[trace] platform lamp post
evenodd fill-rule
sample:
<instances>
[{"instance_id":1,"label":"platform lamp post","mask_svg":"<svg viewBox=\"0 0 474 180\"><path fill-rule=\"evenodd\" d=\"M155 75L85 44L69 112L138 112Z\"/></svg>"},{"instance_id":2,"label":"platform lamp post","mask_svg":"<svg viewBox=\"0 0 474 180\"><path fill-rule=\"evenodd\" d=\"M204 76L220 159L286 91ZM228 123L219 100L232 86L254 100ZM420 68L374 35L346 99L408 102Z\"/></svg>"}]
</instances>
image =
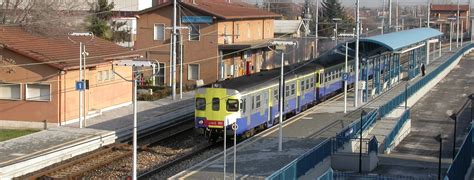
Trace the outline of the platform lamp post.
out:
<instances>
[{"instance_id":1,"label":"platform lamp post","mask_svg":"<svg viewBox=\"0 0 474 180\"><path fill-rule=\"evenodd\" d=\"M438 180L439 180L443 179L441 177L441 168L442 152L442 145L443 139L444 137L440 134L439 134L435 137L434 138L438 143L439 141L439 154L438 169Z\"/></svg>"},{"instance_id":2,"label":"platform lamp post","mask_svg":"<svg viewBox=\"0 0 474 180\"><path fill-rule=\"evenodd\" d=\"M282 142L283 130L282 132L283 126L283 100L284 94L283 94L285 90L284 83L284 53L282 48L281 54L280 75L280 79L279 98L279 102L278 100L279 106L279 136L278 147L278 151L282 152ZM290 41L274 41L270 44L276 46L285 46L289 45L292 46L296 46L297 44L296 42Z\"/></svg>"},{"instance_id":3,"label":"platform lamp post","mask_svg":"<svg viewBox=\"0 0 474 180\"><path fill-rule=\"evenodd\" d=\"M362 146L363 130L363 118L367 113L366 114L365 110L362 110L361 114L360 123L360 136L359 140L360 138L359 151L359 173L362 173Z\"/></svg>"},{"instance_id":4,"label":"platform lamp post","mask_svg":"<svg viewBox=\"0 0 474 180\"><path fill-rule=\"evenodd\" d=\"M454 120L453 138L453 147L452 151L453 151L452 157L453 161L456 155L456 150L455 152L456 146L456 141L457 133L456 135L457 130L456 132L457 126L457 114L452 112L453 111L449 110L446 112L450 119Z\"/></svg>"},{"instance_id":5,"label":"platform lamp post","mask_svg":"<svg viewBox=\"0 0 474 180\"><path fill-rule=\"evenodd\" d=\"M133 92L132 90L133 96L133 151L132 162L133 160L132 169L132 178L133 180L137 180L137 125L138 127L137 118L137 87L138 81L140 74L137 72L135 67L150 67L155 68L156 64L155 64L151 61L126 60L119 60L117 61L113 61L112 64L112 71L121 78L126 81L131 82L132 82L133 86ZM134 73L132 79L130 80L127 79L115 71L114 66L125 66L132 67L132 73ZM152 76L154 76L159 73L160 68L158 66L158 72L155 72L157 73Z\"/></svg>"}]
</instances>

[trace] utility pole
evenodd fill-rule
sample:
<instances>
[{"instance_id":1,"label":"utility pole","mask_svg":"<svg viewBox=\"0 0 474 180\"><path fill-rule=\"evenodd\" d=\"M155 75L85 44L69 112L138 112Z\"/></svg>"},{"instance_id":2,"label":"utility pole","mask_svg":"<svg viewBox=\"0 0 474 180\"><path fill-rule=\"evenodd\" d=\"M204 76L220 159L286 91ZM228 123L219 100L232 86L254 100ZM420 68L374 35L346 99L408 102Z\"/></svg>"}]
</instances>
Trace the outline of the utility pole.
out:
<instances>
[{"instance_id":1,"label":"utility pole","mask_svg":"<svg viewBox=\"0 0 474 180\"><path fill-rule=\"evenodd\" d=\"M180 78L180 84L179 88L180 90L179 95L180 93L180 99L184 98L183 97L183 59L184 61L183 54L183 40L181 30L182 32L181 28L179 31L179 42L180 64L180 75L179 80ZM179 20L179 24L180 28L182 27L182 23L181 18ZM182 17L181 16L181 7L179 7L179 17ZM229 0L229 4L230 2L230 0Z\"/></svg>"},{"instance_id":2,"label":"utility pole","mask_svg":"<svg viewBox=\"0 0 474 180\"><path fill-rule=\"evenodd\" d=\"M460 6L459 2L460 4L459 0L457 0L457 12L456 19L457 17L456 22L457 20L456 25L456 29L457 27L456 34L456 46L458 49L459 45L459 33L460 29L458 28L460 28L459 24L460 18Z\"/></svg>"},{"instance_id":3,"label":"utility pole","mask_svg":"<svg viewBox=\"0 0 474 180\"><path fill-rule=\"evenodd\" d=\"M430 0L427 0L427 27L430 28L430 13L431 9L430 4Z\"/></svg>"},{"instance_id":4,"label":"utility pole","mask_svg":"<svg viewBox=\"0 0 474 180\"><path fill-rule=\"evenodd\" d=\"M359 40L360 32L359 27L360 29L359 4L359 0L356 0L356 36L355 63L355 90L354 103L354 107L357 107L358 105L358 100L359 82ZM391 0L388 1L391 2Z\"/></svg>"},{"instance_id":5,"label":"utility pole","mask_svg":"<svg viewBox=\"0 0 474 180\"><path fill-rule=\"evenodd\" d=\"M319 56L318 49L318 33L319 29L318 25L319 17L319 0L316 0L316 4L315 17L315 53L317 58Z\"/></svg>"},{"instance_id":6,"label":"utility pole","mask_svg":"<svg viewBox=\"0 0 474 180\"><path fill-rule=\"evenodd\" d=\"M172 38L173 36L172 42L173 46L172 59L172 99L175 100L176 98L176 57L177 53L176 52L177 46L176 46L177 22L177 0L174 0L173 7L173 21Z\"/></svg>"},{"instance_id":7,"label":"utility pole","mask_svg":"<svg viewBox=\"0 0 474 180\"><path fill-rule=\"evenodd\" d=\"M82 108L84 103L83 99L84 95L84 90L80 90L79 93L79 127L82 128L83 128L84 125L83 112L84 111L86 110ZM83 46L82 42L79 43L80 47L80 53L79 74L79 81L82 83L84 83L83 72Z\"/></svg>"},{"instance_id":8,"label":"utility pole","mask_svg":"<svg viewBox=\"0 0 474 180\"><path fill-rule=\"evenodd\" d=\"M383 0L382 11L382 17L381 34L384 34L385 24L385 6L386 0Z\"/></svg>"},{"instance_id":9,"label":"utility pole","mask_svg":"<svg viewBox=\"0 0 474 180\"><path fill-rule=\"evenodd\" d=\"M396 31L399 31L399 0L396 0Z\"/></svg>"},{"instance_id":10,"label":"utility pole","mask_svg":"<svg viewBox=\"0 0 474 180\"><path fill-rule=\"evenodd\" d=\"M388 0L389 4L389 17L388 22L389 20L388 25L389 23L389 29L391 29L392 25L392 1L390 0Z\"/></svg>"}]
</instances>

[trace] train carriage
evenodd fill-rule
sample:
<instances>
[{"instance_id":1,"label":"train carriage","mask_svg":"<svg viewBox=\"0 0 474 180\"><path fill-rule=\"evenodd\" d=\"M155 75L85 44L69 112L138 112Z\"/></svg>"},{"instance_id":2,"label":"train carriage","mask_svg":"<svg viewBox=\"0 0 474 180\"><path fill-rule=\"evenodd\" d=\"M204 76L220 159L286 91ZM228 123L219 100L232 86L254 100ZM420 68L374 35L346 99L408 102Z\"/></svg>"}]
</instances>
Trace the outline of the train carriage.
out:
<instances>
[{"instance_id":1,"label":"train carriage","mask_svg":"<svg viewBox=\"0 0 474 180\"><path fill-rule=\"evenodd\" d=\"M264 71L248 76L244 76L220 82L208 87L199 88L196 93L195 127L211 139L215 140L223 135L223 128L226 120L227 124L228 135L233 134L230 124L235 122L238 126L237 135L247 137L252 136L256 130L268 128L276 124L279 114L279 84L280 68L268 71ZM309 61L285 67L285 90L283 100L283 114L287 114L291 113L296 114L304 110L315 103L319 102L343 88L342 74L344 71L344 56L334 51L324 55L313 61ZM349 77L349 84L354 81L353 72ZM353 66L349 64L349 69L353 69ZM349 61L350 64L354 61Z\"/></svg>"}]
</instances>

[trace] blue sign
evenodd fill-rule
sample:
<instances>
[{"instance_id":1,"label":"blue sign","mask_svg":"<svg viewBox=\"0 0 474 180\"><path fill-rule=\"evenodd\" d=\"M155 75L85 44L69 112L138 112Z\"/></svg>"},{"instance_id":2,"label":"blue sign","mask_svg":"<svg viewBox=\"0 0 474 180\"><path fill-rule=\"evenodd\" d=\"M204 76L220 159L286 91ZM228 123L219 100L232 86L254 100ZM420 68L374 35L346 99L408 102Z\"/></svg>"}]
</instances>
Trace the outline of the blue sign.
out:
<instances>
[{"instance_id":1,"label":"blue sign","mask_svg":"<svg viewBox=\"0 0 474 180\"><path fill-rule=\"evenodd\" d=\"M210 16L183 16L181 20L183 24L184 23L207 23L209 24L213 22L212 17Z\"/></svg>"},{"instance_id":2,"label":"blue sign","mask_svg":"<svg viewBox=\"0 0 474 180\"><path fill-rule=\"evenodd\" d=\"M76 89L76 91L83 91L85 89L85 85L84 81L76 81L75 87Z\"/></svg>"},{"instance_id":3,"label":"blue sign","mask_svg":"<svg viewBox=\"0 0 474 180\"><path fill-rule=\"evenodd\" d=\"M345 81L349 80L348 79L348 73L342 73L342 79Z\"/></svg>"}]
</instances>

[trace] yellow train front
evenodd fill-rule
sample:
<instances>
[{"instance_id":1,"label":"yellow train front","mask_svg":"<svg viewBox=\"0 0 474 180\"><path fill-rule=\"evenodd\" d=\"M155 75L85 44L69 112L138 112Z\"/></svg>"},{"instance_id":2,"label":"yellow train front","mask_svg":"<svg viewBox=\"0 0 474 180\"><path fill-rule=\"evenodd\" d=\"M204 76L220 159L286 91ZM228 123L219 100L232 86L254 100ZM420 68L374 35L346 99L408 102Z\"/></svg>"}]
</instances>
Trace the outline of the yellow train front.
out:
<instances>
[{"instance_id":1,"label":"yellow train front","mask_svg":"<svg viewBox=\"0 0 474 180\"><path fill-rule=\"evenodd\" d=\"M240 118L240 108L239 110L240 102L240 96L237 90L234 90L222 88L214 88L211 87L207 88L199 88L196 92L195 99L196 103L195 114L195 127L198 129L211 140L215 140L223 135L223 129L225 120L227 120L227 129L231 131L231 124ZM229 131L228 134L233 133Z\"/></svg>"}]
</instances>

